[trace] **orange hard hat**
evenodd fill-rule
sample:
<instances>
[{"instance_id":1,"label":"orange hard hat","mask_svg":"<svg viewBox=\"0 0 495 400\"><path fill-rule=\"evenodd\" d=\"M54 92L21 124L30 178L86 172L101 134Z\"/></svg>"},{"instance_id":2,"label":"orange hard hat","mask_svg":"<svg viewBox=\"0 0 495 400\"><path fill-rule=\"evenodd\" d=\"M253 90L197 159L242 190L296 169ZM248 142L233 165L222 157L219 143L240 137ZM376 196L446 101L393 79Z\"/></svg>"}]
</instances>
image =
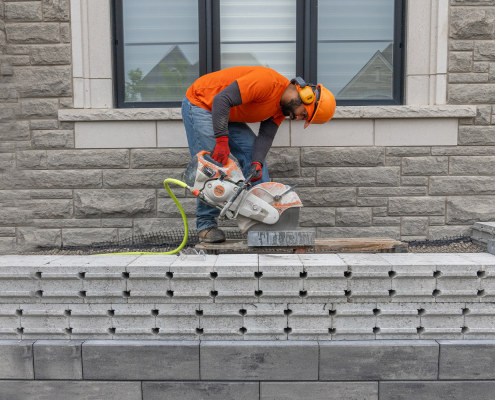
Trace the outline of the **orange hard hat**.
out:
<instances>
[{"instance_id":1,"label":"orange hard hat","mask_svg":"<svg viewBox=\"0 0 495 400\"><path fill-rule=\"evenodd\" d=\"M336 107L336 101L334 96L329 90L325 88L319 83L316 88L317 96L317 100L311 104L305 106L308 113L308 118L305 123L304 129L308 127L311 123L318 124L323 124L329 121L334 115Z\"/></svg>"}]
</instances>

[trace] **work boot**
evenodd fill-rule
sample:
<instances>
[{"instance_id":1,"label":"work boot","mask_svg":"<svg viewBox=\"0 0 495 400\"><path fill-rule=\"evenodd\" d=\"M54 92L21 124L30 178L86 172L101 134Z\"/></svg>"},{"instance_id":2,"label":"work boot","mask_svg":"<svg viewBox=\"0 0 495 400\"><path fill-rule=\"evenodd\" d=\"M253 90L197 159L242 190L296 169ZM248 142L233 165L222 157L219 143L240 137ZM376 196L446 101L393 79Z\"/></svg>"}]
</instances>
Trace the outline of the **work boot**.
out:
<instances>
[{"instance_id":1,"label":"work boot","mask_svg":"<svg viewBox=\"0 0 495 400\"><path fill-rule=\"evenodd\" d=\"M218 243L225 242L226 238L224 232L217 227L215 225L214 227L210 227L202 230L199 232L199 236L200 242L213 243Z\"/></svg>"}]
</instances>

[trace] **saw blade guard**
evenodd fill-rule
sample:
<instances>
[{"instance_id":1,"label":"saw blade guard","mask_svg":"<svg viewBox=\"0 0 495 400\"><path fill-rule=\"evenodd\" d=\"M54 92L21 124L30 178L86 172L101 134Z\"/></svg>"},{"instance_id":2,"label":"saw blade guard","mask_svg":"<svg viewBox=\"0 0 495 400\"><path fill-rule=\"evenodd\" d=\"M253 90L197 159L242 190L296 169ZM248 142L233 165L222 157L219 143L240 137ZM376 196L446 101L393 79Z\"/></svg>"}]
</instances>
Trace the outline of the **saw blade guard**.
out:
<instances>
[{"instance_id":1,"label":"saw blade guard","mask_svg":"<svg viewBox=\"0 0 495 400\"><path fill-rule=\"evenodd\" d=\"M183 178L187 185L195 189L202 190L207 181L220 178L223 174L232 182L237 183L245 179L237 159L231 155L229 155L228 161L225 166L213 160L209 152L203 151L194 156L191 160L186 168Z\"/></svg>"},{"instance_id":2,"label":"saw blade guard","mask_svg":"<svg viewBox=\"0 0 495 400\"><path fill-rule=\"evenodd\" d=\"M285 218L281 218L283 213L290 209L298 209L304 206L303 205L298 195L293 191L291 191L282 196L278 201L275 201L274 197L282 194L287 191L291 187L280 183L272 182L265 182L253 187L250 191L251 194L256 196L268 203L278 211L280 215L279 222L285 226L283 226L284 230L291 229L296 229L298 225L298 219L299 213L293 212L289 213L297 218L291 218L290 226L286 226ZM269 227L278 230L277 226L278 222L272 225L263 224L258 221L252 219L238 214L237 220L239 228L242 234L246 232L256 225L262 230L267 230L264 228Z\"/></svg>"}]
</instances>

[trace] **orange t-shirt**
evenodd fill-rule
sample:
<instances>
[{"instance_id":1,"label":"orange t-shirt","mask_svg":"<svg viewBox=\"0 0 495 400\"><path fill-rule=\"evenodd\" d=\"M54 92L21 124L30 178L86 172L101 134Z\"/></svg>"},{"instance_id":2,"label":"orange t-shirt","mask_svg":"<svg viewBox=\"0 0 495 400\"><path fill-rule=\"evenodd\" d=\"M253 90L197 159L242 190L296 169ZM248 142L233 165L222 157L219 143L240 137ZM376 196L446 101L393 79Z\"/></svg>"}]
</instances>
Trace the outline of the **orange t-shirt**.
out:
<instances>
[{"instance_id":1,"label":"orange t-shirt","mask_svg":"<svg viewBox=\"0 0 495 400\"><path fill-rule=\"evenodd\" d=\"M285 119L280 104L281 96L290 83L288 79L271 69L264 67L233 67L205 75L196 80L186 93L187 99L195 105L211 112L214 96L237 80L243 104L230 109L229 121L251 123L260 122L273 117L273 121L278 125Z\"/></svg>"}]
</instances>

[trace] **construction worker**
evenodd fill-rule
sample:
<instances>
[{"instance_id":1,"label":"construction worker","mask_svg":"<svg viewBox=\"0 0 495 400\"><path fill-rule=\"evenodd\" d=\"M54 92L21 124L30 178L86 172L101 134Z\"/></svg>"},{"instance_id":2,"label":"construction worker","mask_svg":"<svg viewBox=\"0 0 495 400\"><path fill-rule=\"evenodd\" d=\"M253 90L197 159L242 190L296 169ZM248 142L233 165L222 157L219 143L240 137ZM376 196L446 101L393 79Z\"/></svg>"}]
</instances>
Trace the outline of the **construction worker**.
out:
<instances>
[{"instance_id":1,"label":"construction worker","mask_svg":"<svg viewBox=\"0 0 495 400\"><path fill-rule=\"evenodd\" d=\"M205 75L196 80L188 90L182 104L182 116L186 131L191 157L202 151L212 152L213 160L225 165L230 152L238 161L246 177L251 169L255 168L256 174L251 182L257 184L270 181L265 158L271 146L278 129L285 117L289 117L293 120L306 120L304 129L312 123L323 124L333 117L336 105L335 99L331 92L320 85L308 85L300 78L296 78L291 81L270 68L262 67L233 67ZM220 211L197 200L197 227L201 241L215 243L225 241L225 233L218 228L216 219ZM257 137L246 123L261 122Z\"/></svg>"}]
</instances>

